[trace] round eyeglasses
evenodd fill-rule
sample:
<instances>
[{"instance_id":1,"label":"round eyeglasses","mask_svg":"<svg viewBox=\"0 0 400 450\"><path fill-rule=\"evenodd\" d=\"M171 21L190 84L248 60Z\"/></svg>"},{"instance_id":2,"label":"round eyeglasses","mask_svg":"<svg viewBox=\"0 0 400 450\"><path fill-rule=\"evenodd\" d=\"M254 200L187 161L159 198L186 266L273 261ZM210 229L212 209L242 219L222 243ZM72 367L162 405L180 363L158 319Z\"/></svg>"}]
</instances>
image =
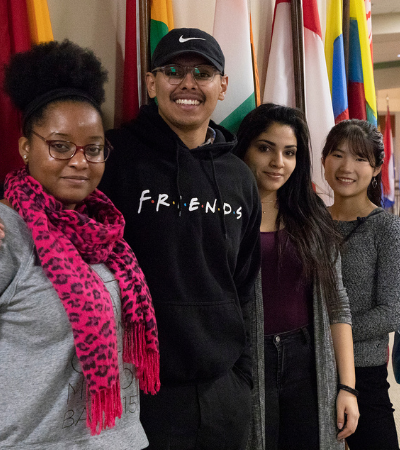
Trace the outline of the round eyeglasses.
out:
<instances>
[{"instance_id":1,"label":"round eyeglasses","mask_svg":"<svg viewBox=\"0 0 400 450\"><path fill-rule=\"evenodd\" d=\"M106 145L98 144L88 144L84 146L79 146L70 141L58 140L48 140L32 130L32 133L38 137L48 145L50 156L57 160L67 160L72 159L78 150L82 149L86 160L91 163L102 163L106 161L109 156L112 147L106 138Z\"/></svg>"},{"instance_id":2,"label":"round eyeglasses","mask_svg":"<svg viewBox=\"0 0 400 450\"><path fill-rule=\"evenodd\" d=\"M168 78L168 82L172 85L179 85L183 80L186 76L189 71L192 75L197 84L201 86L210 83L214 78L216 74L221 74L213 66L209 65L184 66L177 64L171 64L165 66L159 67L152 70L152 73L157 72L161 72Z\"/></svg>"}]
</instances>

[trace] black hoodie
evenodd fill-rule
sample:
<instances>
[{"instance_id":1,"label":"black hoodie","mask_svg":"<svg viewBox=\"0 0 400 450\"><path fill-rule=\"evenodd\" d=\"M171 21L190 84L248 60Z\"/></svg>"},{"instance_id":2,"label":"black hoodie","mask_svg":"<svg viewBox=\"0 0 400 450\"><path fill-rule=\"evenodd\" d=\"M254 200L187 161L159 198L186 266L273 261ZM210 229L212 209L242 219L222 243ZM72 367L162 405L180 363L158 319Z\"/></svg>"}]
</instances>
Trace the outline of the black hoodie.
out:
<instances>
[{"instance_id":1,"label":"black hoodie","mask_svg":"<svg viewBox=\"0 0 400 450\"><path fill-rule=\"evenodd\" d=\"M125 238L135 253L146 277L153 299L159 330L161 383L177 384L207 381L222 375L233 367L251 383L251 366L245 322L246 306L250 299L260 260L259 242L260 204L254 178L247 166L230 152L237 141L231 133L211 122L210 126L217 132L214 143L189 150L159 115L155 105L141 107L138 118L121 129L108 131L107 136L114 148L108 161L100 188L111 198L126 219Z\"/></svg>"}]
</instances>

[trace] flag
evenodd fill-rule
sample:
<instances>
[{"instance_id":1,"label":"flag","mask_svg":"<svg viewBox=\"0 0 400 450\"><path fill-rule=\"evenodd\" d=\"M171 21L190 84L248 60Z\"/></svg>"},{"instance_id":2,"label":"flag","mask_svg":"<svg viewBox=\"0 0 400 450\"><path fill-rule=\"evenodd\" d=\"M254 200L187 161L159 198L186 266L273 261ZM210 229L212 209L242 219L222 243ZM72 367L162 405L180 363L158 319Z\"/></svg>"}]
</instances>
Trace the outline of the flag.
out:
<instances>
[{"instance_id":1,"label":"flag","mask_svg":"<svg viewBox=\"0 0 400 450\"><path fill-rule=\"evenodd\" d=\"M321 30L316 0L303 0L304 64L306 116L311 136L312 150L313 181L317 192L328 205L332 203L331 189L324 178L321 161L321 153L327 134L334 125L334 119ZM295 107L295 91L290 0L277 0L275 7L270 52L267 71L266 82L263 101Z\"/></svg>"},{"instance_id":2,"label":"flag","mask_svg":"<svg viewBox=\"0 0 400 450\"><path fill-rule=\"evenodd\" d=\"M152 0L151 5L150 37L150 46L151 56L153 53L155 48L162 37L167 34L170 30L174 28L173 13L172 4L172 0Z\"/></svg>"},{"instance_id":3,"label":"flag","mask_svg":"<svg viewBox=\"0 0 400 450\"><path fill-rule=\"evenodd\" d=\"M384 141L384 145L385 157L384 162L382 166L382 177L383 203L385 208L388 208L394 205L395 195L394 183L395 179L394 172L394 162L393 141L391 127L391 121L389 109L389 105L387 108L387 113L385 122Z\"/></svg>"},{"instance_id":4,"label":"flag","mask_svg":"<svg viewBox=\"0 0 400 450\"><path fill-rule=\"evenodd\" d=\"M8 63L12 55L16 53L29 50L32 44L49 41L53 39L47 0L2 0L0 4L0 61L1 67ZM12 105L8 97L0 88L0 140L2 144L0 148L0 184L4 181L5 176L9 171L23 166L18 150L18 140L21 135L21 119L20 114ZM4 76L3 71L0 69L0 84L2 87Z\"/></svg>"},{"instance_id":5,"label":"flag","mask_svg":"<svg viewBox=\"0 0 400 450\"><path fill-rule=\"evenodd\" d=\"M347 94L347 86L345 64L342 24L343 23L342 16L342 0L330 0L328 8L325 41L325 55L331 94L332 98L332 104L335 121L336 123L349 118Z\"/></svg>"},{"instance_id":6,"label":"flag","mask_svg":"<svg viewBox=\"0 0 400 450\"><path fill-rule=\"evenodd\" d=\"M372 34L372 26L371 13L372 15L371 8L371 0L364 0L364 2L366 14L367 25L368 37L370 47L371 55L371 60L373 64L373 53Z\"/></svg>"},{"instance_id":7,"label":"flag","mask_svg":"<svg viewBox=\"0 0 400 450\"><path fill-rule=\"evenodd\" d=\"M3 86L4 75L3 68L9 61L11 56L15 53L29 50L30 46L29 24L26 4L26 0L8 0L0 2L0 85ZM21 127L20 114L13 106L8 96L0 88L0 140L1 144L0 149L0 184L3 183L5 176L9 171L24 166L18 151L18 140L21 134Z\"/></svg>"},{"instance_id":8,"label":"flag","mask_svg":"<svg viewBox=\"0 0 400 450\"><path fill-rule=\"evenodd\" d=\"M291 14L291 9L290 0L276 0L272 29L270 49L263 101L265 103L269 102L294 107L296 102L295 97L295 90L292 37Z\"/></svg>"},{"instance_id":9,"label":"flag","mask_svg":"<svg viewBox=\"0 0 400 450\"><path fill-rule=\"evenodd\" d=\"M252 56L252 62L254 77L255 96L255 100L256 106L259 106L261 103L260 84L259 81L259 75L255 48L253 34L252 24L251 13L250 16L250 37Z\"/></svg>"},{"instance_id":10,"label":"flag","mask_svg":"<svg viewBox=\"0 0 400 450\"><path fill-rule=\"evenodd\" d=\"M139 111L139 94L138 75L139 69L138 64L137 31L137 19L136 0L126 0L126 20L125 43L124 75L123 88L123 94L122 121L127 122L136 117Z\"/></svg>"},{"instance_id":11,"label":"flag","mask_svg":"<svg viewBox=\"0 0 400 450\"><path fill-rule=\"evenodd\" d=\"M312 147L313 151L312 155L313 181L316 186L316 192L322 195L324 199L328 204L331 200L331 190L324 177L321 159L321 154L327 135L334 124L334 120L327 69L325 59L324 48L318 10L316 0L303 0L304 39L305 81L306 116L310 130Z\"/></svg>"},{"instance_id":12,"label":"flag","mask_svg":"<svg viewBox=\"0 0 400 450\"><path fill-rule=\"evenodd\" d=\"M371 52L368 35L366 12L365 11L364 0L350 0L350 22L349 45L348 93L349 117L363 120L367 120L372 124L377 125L377 114L375 90Z\"/></svg>"},{"instance_id":13,"label":"flag","mask_svg":"<svg viewBox=\"0 0 400 450\"><path fill-rule=\"evenodd\" d=\"M48 42L53 40L53 36L49 12L48 7L47 0L26 0L26 2L28 13L29 24L31 40L31 44L38 44L44 42Z\"/></svg>"},{"instance_id":14,"label":"flag","mask_svg":"<svg viewBox=\"0 0 400 450\"><path fill-rule=\"evenodd\" d=\"M220 45L225 57L225 74L229 76L228 93L224 101L218 103L212 117L215 122L219 123L232 132L236 132L242 120L249 112L255 108L255 94L251 44L250 21L247 0L216 0L216 4L213 35Z\"/></svg>"}]
</instances>

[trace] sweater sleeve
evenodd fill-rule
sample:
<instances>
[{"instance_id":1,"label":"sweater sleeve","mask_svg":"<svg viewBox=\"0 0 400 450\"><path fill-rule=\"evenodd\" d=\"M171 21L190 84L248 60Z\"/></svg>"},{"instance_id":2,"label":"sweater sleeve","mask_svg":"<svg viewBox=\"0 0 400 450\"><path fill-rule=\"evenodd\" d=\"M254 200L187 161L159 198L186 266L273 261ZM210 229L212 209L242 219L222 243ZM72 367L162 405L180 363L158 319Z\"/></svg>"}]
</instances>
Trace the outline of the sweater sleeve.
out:
<instances>
[{"instance_id":1,"label":"sweater sleeve","mask_svg":"<svg viewBox=\"0 0 400 450\"><path fill-rule=\"evenodd\" d=\"M8 288L12 286L13 281L17 279L21 269L29 258L32 252L33 244L30 233L23 220L17 213L7 206L0 203L0 220L5 226L5 237L0 248L0 308L8 299L13 293L7 292Z\"/></svg>"},{"instance_id":2,"label":"sweater sleeve","mask_svg":"<svg viewBox=\"0 0 400 450\"><path fill-rule=\"evenodd\" d=\"M0 309L4 300L2 299L3 294L6 290L14 278L16 274L16 262L11 251L10 246L10 238L8 235L8 227L6 227L5 232L5 238L0 249ZM4 221L0 219L2 223Z\"/></svg>"},{"instance_id":3,"label":"sweater sleeve","mask_svg":"<svg viewBox=\"0 0 400 450\"><path fill-rule=\"evenodd\" d=\"M376 230L375 235L377 250L377 256L375 278L374 307L366 311L352 313L353 323L353 336L355 341L359 341L371 339L382 336L399 329L400 325L400 220L396 217L392 216L390 221L386 221L386 226Z\"/></svg>"}]
</instances>

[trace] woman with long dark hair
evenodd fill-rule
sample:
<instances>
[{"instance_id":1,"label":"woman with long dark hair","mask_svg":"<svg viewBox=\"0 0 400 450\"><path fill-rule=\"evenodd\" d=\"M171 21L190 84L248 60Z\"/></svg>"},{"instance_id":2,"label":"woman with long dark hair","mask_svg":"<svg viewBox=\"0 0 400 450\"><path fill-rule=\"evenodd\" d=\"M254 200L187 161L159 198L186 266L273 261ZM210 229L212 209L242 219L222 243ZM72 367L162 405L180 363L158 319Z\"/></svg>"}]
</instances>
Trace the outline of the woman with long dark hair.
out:
<instances>
[{"instance_id":1,"label":"woman with long dark hair","mask_svg":"<svg viewBox=\"0 0 400 450\"><path fill-rule=\"evenodd\" d=\"M384 158L384 149L382 136L376 127L365 121L353 119L338 123L329 133L322 154L322 158L325 169L325 176L334 193L334 203L329 209L343 240L341 247L343 282L348 294L352 316L356 380L356 388L359 392L360 421L356 432L347 439L351 450L390 450L399 448L392 406L388 395L387 368L389 333L399 329L400 322L400 218L381 209L381 170Z\"/></svg>"},{"instance_id":2,"label":"woman with long dark hair","mask_svg":"<svg viewBox=\"0 0 400 450\"><path fill-rule=\"evenodd\" d=\"M299 110L272 104L263 104L247 115L239 128L237 153L251 169L256 179L262 205L261 239L262 253L261 279L256 287L257 306L263 305L265 372L265 437L267 449L337 449L345 447L342 440L354 432L357 425L358 411L356 398L350 312L347 297L342 285L336 233L331 219L322 201L313 190L311 179L310 136L304 116ZM253 429L257 434L257 422Z\"/></svg>"}]
</instances>

